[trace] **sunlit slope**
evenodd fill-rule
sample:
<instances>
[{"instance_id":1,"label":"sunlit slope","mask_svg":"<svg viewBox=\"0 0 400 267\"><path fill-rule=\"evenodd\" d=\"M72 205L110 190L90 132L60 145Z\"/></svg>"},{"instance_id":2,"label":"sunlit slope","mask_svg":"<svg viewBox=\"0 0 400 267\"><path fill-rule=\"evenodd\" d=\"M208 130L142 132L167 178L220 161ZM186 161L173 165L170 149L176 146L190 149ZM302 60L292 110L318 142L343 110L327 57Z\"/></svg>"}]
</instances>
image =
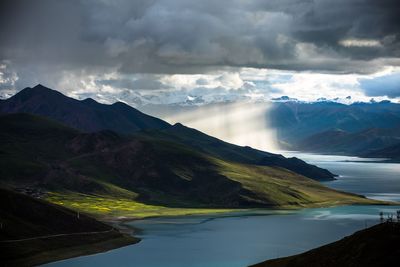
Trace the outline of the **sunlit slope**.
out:
<instances>
[{"instance_id":1,"label":"sunlit slope","mask_svg":"<svg viewBox=\"0 0 400 267\"><path fill-rule=\"evenodd\" d=\"M281 167L315 180L320 181L325 181L334 180L334 175L327 170L307 163L295 157L287 158L281 155L258 150L244 145L244 147L231 144L209 135L203 133L195 129L187 127L179 123L177 123L171 127L160 130L147 130L143 133L147 136L151 136L159 140L173 141L173 142L181 144L194 150L224 160L241 163L266 166L275 167Z\"/></svg>"},{"instance_id":2,"label":"sunlit slope","mask_svg":"<svg viewBox=\"0 0 400 267\"><path fill-rule=\"evenodd\" d=\"M111 105L98 103L92 99L87 99L80 101L66 96L57 91L45 87L40 84L32 88L26 88L8 99L0 101L0 113L10 114L21 113L27 113L45 117L84 132L111 131L120 134L138 134L142 131L146 131L145 136L156 134L156 139L170 141L181 144L192 149L227 160L258 165L273 166L279 166L319 181L334 179L334 175L328 171L306 163L296 158L288 159L282 156L254 149L248 146L244 147L231 144L193 129L184 126L178 123L173 126L157 118L149 116L124 103L118 102ZM239 119L240 114L229 112L229 114L240 121L236 122L242 124L241 131L246 135L254 133L255 129L245 125ZM259 132L263 136L251 137L257 139L264 140L268 139L268 135ZM211 127L212 122L210 117L203 117ZM251 111L253 106L245 109ZM246 123L250 121L242 118ZM252 142L245 142L245 144L252 144Z\"/></svg>"},{"instance_id":3,"label":"sunlit slope","mask_svg":"<svg viewBox=\"0 0 400 267\"><path fill-rule=\"evenodd\" d=\"M278 208L360 203L377 203L357 196L339 192L327 188L312 180L282 168L241 164L216 158L207 154L198 152L189 147L169 141L143 136L125 137L110 131L91 133L82 133L46 119L26 114L15 114L0 117L2 128L0 135L0 164L1 184L16 188L28 188L56 194L45 193L44 197L56 203L73 208L77 208L92 214L117 216L132 215L132 211L140 213L149 209L157 209L151 216L156 215L160 206L167 206L171 208L237 208L260 207ZM166 210L165 214L174 214L182 211ZM143 203L136 209L132 209L136 203ZM99 198L89 198L85 196L95 196Z\"/></svg>"},{"instance_id":4,"label":"sunlit slope","mask_svg":"<svg viewBox=\"0 0 400 267\"><path fill-rule=\"evenodd\" d=\"M369 204L378 202L365 198L360 198L360 196L331 189L325 186L320 183L282 168L240 164L216 160L221 174L233 180L240 182L244 188L252 192L254 196L247 196L249 201L258 202L261 198L263 205L268 205L287 208L305 206L303 207L349 204Z\"/></svg>"}]
</instances>

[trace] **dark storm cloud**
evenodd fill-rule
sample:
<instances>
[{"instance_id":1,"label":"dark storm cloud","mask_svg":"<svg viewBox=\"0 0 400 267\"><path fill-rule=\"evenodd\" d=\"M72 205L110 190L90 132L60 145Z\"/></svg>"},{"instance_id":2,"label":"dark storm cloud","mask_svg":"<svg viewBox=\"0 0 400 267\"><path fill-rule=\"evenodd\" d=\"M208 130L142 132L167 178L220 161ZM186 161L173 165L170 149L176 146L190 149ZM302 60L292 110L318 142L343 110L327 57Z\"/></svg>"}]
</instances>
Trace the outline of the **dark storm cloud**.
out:
<instances>
[{"instance_id":1,"label":"dark storm cloud","mask_svg":"<svg viewBox=\"0 0 400 267\"><path fill-rule=\"evenodd\" d=\"M203 73L214 69L240 67L272 68L288 70L305 70L329 72L350 72L367 73L376 71L384 65L398 65L400 54L400 6L397 0L321 0L219 1L155 0L151 1L105 0L101 1L83 0L68 1L64 0L39 0L35 1L1 1L0 27L2 35L0 39L0 60L7 60L18 73L25 69L20 82L46 78L50 80L60 76L62 72L94 74L110 70L125 74L140 73ZM363 43L356 40L371 40L375 42ZM342 40L354 40L348 42L343 45Z\"/></svg>"}]
</instances>

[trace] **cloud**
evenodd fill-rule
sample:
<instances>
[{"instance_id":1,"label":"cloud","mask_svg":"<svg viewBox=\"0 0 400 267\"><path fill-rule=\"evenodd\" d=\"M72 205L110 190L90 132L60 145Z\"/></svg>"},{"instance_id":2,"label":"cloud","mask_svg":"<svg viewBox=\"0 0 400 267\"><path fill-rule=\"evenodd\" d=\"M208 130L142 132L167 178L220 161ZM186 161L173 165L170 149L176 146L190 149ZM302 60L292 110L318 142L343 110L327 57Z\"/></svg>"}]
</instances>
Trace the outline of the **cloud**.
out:
<instances>
[{"instance_id":1,"label":"cloud","mask_svg":"<svg viewBox=\"0 0 400 267\"><path fill-rule=\"evenodd\" d=\"M367 96L386 96L392 98L400 97L400 71L395 73L389 74L373 78L363 79L360 80L360 85L363 90Z\"/></svg>"},{"instance_id":2,"label":"cloud","mask_svg":"<svg viewBox=\"0 0 400 267\"><path fill-rule=\"evenodd\" d=\"M238 1L184 1L180 0L130 1L126 0L110 1L61 1L39 0L34 2L28 1L5 1L2 6L0 58L15 61L21 60L61 65L75 68L108 67L117 68L124 73L201 73L223 67L245 67L348 72L372 72L378 66L368 64L372 59L399 57L399 6L396 1L349 0L327 1ZM361 60L353 64L344 64L352 60Z\"/></svg>"},{"instance_id":3,"label":"cloud","mask_svg":"<svg viewBox=\"0 0 400 267\"><path fill-rule=\"evenodd\" d=\"M200 78L196 80L196 84L199 85L207 85L208 83L208 81L207 80L203 78Z\"/></svg>"},{"instance_id":4,"label":"cloud","mask_svg":"<svg viewBox=\"0 0 400 267\"><path fill-rule=\"evenodd\" d=\"M397 0L313 0L257 0L251 1L233 0L229 1L147 0L75 0L39 0L35 1L3 0L0 5L0 62L6 62L8 76L15 78L11 84L7 79L0 80L0 90L18 90L41 82L66 93L95 93L148 90L155 91L166 90L184 92L195 90L210 95L212 88L217 96L221 90L230 96L239 94L248 95L262 94L267 97L283 94L297 97L301 94L308 98L315 97L315 92L329 91L333 88L345 87L340 94L349 95L349 90L360 91L346 81L350 74L370 74L380 71L387 66L400 66L400 7ZM336 80L345 82L342 86L335 85L333 79L323 83L310 74L307 78L300 78L305 73L343 74L345 78ZM273 76L274 70L279 70L286 75L276 75L276 82ZM335 92L321 93L328 97ZM297 79L292 79L293 72L298 74Z\"/></svg>"},{"instance_id":5,"label":"cloud","mask_svg":"<svg viewBox=\"0 0 400 267\"><path fill-rule=\"evenodd\" d=\"M102 85L109 86L120 89L125 89L148 90L156 90L165 89L169 87L167 86L158 80L158 78L150 75L151 76L145 77L141 77L134 79L121 78L117 78L102 80L96 80L96 85L97 83L100 87Z\"/></svg>"},{"instance_id":6,"label":"cloud","mask_svg":"<svg viewBox=\"0 0 400 267\"><path fill-rule=\"evenodd\" d=\"M18 79L18 77L15 72L12 71L7 64L7 61L2 61L4 62L0 62L0 90L3 89L13 89L16 82Z\"/></svg>"},{"instance_id":7,"label":"cloud","mask_svg":"<svg viewBox=\"0 0 400 267\"><path fill-rule=\"evenodd\" d=\"M365 39L347 39L339 41L339 44L345 47L381 47L382 45L380 41L379 40Z\"/></svg>"}]
</instances>

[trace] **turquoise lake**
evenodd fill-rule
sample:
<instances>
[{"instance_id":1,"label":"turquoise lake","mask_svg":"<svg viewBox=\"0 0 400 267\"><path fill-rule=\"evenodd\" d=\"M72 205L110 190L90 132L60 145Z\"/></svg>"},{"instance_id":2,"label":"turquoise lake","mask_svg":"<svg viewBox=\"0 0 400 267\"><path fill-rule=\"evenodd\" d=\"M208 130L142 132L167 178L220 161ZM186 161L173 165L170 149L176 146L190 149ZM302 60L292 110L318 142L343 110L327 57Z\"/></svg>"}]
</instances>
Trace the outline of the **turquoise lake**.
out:
<instances>
[{"instance_id":1,"label":"turquoise lake","mask_svg":"<svg viewBox=\"0 0 400 267\"><path fill-rule=\"evenodd\" d=\"M281 212L273 213L264 210L236 213L220 216L193 216L166 218L158 218L135 221L128 224L142 230L138 236L143 239L140 243L103 253L75 258L52 263L44 266L93 266L97 267L110 266L169 267L232 267L247 266L267 259L291 255L302 252L339 239L354 232L379 222L379 212L392 213L400 209L400 206L342 206L329 208L307 209L291 212ZM282 152L287 156L296 156L308 162L328 169L339 176L336 181L324 183L328 186L364 195L371 198L400 201L400 164L390 163L376 163L369 159L362 159L354 157L322 155L288 152Z\"/></svg>"}]
</instances>

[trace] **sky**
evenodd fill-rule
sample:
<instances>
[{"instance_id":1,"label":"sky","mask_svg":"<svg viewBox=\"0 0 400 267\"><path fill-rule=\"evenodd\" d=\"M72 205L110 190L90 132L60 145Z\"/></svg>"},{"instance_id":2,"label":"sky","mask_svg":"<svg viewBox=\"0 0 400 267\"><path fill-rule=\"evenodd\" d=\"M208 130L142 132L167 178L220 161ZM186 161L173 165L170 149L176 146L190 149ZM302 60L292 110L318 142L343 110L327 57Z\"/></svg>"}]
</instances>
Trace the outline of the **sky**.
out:
<instances>
[{"instance_id":1,"label":"sky","mask_svg":"<svg viewBox=\"0 0 400 267\"><path fill-rule=\"evenodd\" d=\"M389 99L394 102L400 102L400 6L397 0L256 0L252 1L238 0L227 1L167 0L59 0L12 1L3 0L0 4L0 98L6 98L28 86L32 87L39 83L79 99L92 97L103 102L125 101L134 105L180 103L190 101L201 103L245 100L267 101L284 95L306 101L312 101L323 98L346 102Z\"/></svg>"}]
</instances>

